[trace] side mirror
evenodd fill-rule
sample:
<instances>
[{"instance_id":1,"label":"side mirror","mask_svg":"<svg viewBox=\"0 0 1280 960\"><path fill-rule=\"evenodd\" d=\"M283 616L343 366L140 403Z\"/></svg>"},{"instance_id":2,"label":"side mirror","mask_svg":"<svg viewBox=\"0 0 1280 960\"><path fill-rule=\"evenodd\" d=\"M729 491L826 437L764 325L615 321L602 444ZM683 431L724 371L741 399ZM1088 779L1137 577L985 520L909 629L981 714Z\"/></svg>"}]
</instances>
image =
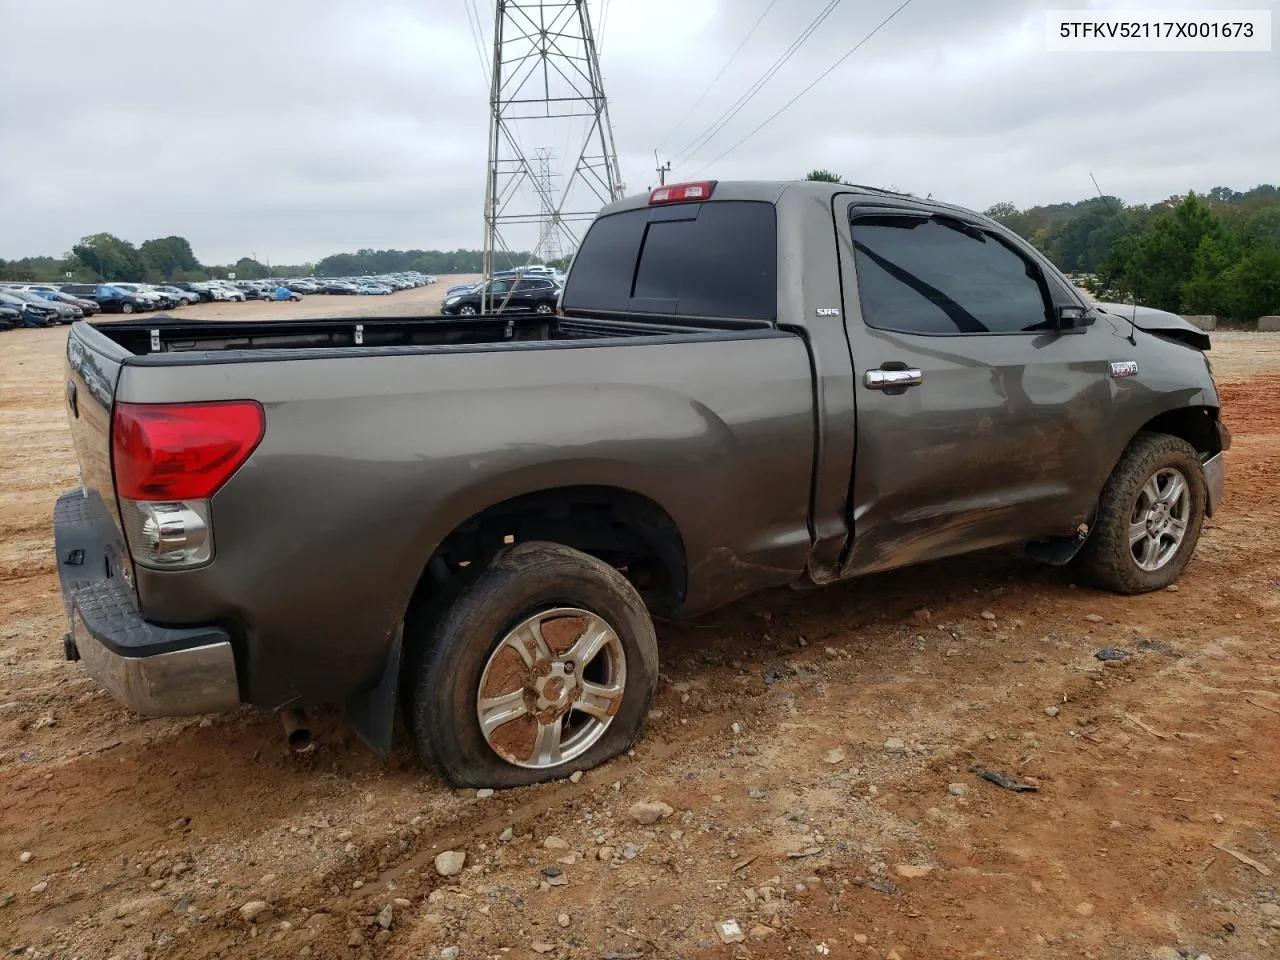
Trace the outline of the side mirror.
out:
<instances>
[{"instance_id":1,"label":"side mirror","mask_svg":"<svg viewBox=\"0 0 1280 960\"><path fill-rule=\"evenodd\" d=\"M1055 313L1056 326L1060 330L1080 329L1092 323L1093 319L1091 313L1087 308L1075 305L1061 305L1056 308Z\"/></svg>"}]
</instances>

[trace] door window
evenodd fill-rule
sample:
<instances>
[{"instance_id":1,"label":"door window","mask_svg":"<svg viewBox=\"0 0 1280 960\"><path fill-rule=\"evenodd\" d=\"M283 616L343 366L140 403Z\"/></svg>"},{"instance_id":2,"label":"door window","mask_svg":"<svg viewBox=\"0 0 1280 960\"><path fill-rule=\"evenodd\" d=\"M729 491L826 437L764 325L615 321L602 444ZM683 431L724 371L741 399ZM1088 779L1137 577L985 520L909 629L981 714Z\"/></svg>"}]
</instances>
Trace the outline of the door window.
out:
<instances>
[{"instance_id":1,"label":"door window","mask_svg":"<svg viewBox=\"0 0 1280 960\"><path fill-rule=\"evenodd\" d=\"M1034 265L993 234L963 223L934 217L890 215L854 218L852 227L859 296L865 323L877 329L926 335L997 334L1049 330L1049 308L1040 273Z\"/></svg>"}]
</instances>

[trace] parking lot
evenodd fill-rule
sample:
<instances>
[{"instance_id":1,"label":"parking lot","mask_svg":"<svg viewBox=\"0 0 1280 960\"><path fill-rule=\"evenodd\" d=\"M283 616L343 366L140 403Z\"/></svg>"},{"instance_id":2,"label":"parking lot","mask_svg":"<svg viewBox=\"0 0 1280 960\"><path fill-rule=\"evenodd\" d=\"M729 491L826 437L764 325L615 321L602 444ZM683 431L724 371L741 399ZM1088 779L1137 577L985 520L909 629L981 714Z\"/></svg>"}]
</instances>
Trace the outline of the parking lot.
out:
<instances>
[{"instance_id":1,"label":"parking lot","mask_svg":"<svg viewBox=\"0 0 1280 960\"><path fill-rule=\"evenodd\" d=\"M630 755L571 781L485 796L448 789L422 772L402 732L392 760L380 761L354 738L335 709L314 718L315 750L288 753L273 715L250 709L214 718L141 720L122 709L60 651L65 625L52 552L52 500L77 481L61 390L66 327L11 331L0 344L0 615L5 649L0 675L0 948L35 957L621 957L1138 958L1189 956L1259 960L1280 954L1280 737L1280 496L1280 335L1215 333L1212 357L1233 435L1225 510L1208 525L1197 557L1176 591L1136 597L1101 595L1007 551L885 575L816 592L775 591L685 625L659 624L664 670L646 735ZM301 303L202 304L190 313L208 319L431 314L455 277L381 298L308 297ZM1039 790L1013 793L973 775L973 765L1019 777ZM641 824L630 810L640 800L669 805L667 818ZM434 860L444 850L467 855L462 872L442 878ZM1104 647L1127 655L1100 661Z\"/></svg>"}]
</instances>

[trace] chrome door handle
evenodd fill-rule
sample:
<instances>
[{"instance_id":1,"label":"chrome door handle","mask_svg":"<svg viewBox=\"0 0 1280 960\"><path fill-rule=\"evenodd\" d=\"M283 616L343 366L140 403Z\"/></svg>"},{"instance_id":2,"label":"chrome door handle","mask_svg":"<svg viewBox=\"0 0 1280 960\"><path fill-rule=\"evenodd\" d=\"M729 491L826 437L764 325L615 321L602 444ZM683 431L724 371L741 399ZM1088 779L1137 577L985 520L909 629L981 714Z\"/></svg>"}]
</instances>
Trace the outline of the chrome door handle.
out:
<instances>
[{"instance_id":1,"label":"chrome door handle","mask_svg":"<svg viewBox=\"0 0 1280 960\"><path fill-rule=\"evenodd\" d=\"M919 369L874 369L866 371L864 378L864 385L869 389L883 390L889 388L919 385L923 382L923 371Z\"/></svg>"}]
</instances>

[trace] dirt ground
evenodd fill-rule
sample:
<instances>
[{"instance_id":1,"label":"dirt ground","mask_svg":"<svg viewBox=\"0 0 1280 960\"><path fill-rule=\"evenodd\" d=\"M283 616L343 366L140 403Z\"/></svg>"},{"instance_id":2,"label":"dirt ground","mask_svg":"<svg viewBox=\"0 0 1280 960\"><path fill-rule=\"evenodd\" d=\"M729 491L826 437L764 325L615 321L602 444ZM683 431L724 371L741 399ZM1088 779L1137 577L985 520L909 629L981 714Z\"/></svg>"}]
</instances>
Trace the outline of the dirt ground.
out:
<instances>
[{"instance_id":1,"label":"dirt ground","mask_svg":"<svg viewBox=\"0 0 1280 960\"><path fill-rule=\"evenodd\" d=\"M276 717L254 710L192 720L140 720L115 705L60 649L65 627L50 545L53 498L76 481L61 399L64 329L0 333L0 948L28 957L691 958L809 956L876 958L1179 958L1273 960L1280 955L1280 575L1280 336L1219 335L1213 353L1233 434L1226 509L1207 526L1197 558L1176 591L1126 599L1096 593L1006 551L804 593L775 591L683 626L659 624L665 664L653 714L635 753L570 781L490 795L448 789L421 771L403 734L390 762L373 757L346 729L336 709L312 718L319 746L303 756L287 753ZM420 311L446 285L393 297L213 308L227 315ZM973 775L974 764L1035 782L1039 792L1008 792ZM670 805L672 814L648 826L633 820L631 806L646 799ZM461 873L440 877L434 860L444 850L466 854ZM723 945L716 923L733 920L744 940ZM1104 664L1094 653L1122 647L1131 657Z\"/></svg>"}]
</instances>

